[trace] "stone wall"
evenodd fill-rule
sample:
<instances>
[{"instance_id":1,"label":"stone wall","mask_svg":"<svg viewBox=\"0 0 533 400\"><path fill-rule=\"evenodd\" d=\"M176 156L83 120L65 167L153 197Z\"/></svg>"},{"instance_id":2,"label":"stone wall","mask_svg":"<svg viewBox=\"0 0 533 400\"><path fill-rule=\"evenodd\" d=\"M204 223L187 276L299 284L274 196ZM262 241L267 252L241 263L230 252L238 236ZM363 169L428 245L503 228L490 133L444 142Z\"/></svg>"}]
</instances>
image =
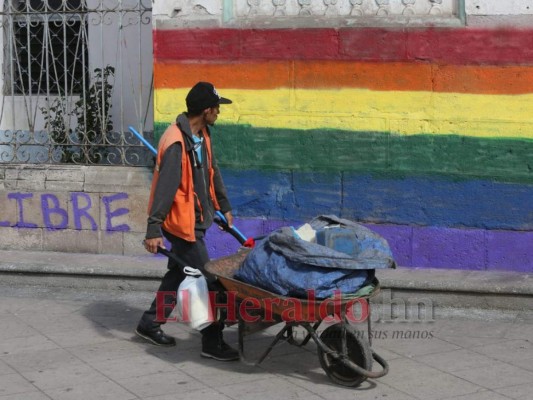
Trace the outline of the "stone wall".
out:
<instances>
[{"instance_id":1,"label":"stone wall","mask_svg":"<svg viewBox=\"0 0 533 400\"><path fill-rule=\"evenodd\" d=\"M533 272L533 169L530 162L533 151L533 28L533 0L187 0L179 1L165 0L154 3L154 127L156 139L185 107L184 100L190 87L200 80L213 82L219 93L234 102L223 106L213 133L213 143L240 225L262 218L279 225L304 223L318 214L333 214L369 225L388 240L398 263L403 266L469 269L503 269Z\"/></svg>"},{"instance_id":2,"label":"stone wall","mask_svg":"<svg viewBox=\"0 0 533 400\"><path fill-rule=\"evenodd\" d=\"M248 235L261 235L280 225L298 225L319 214L334 214L366 224L385 236L401 266L533 271L533 169L530 162L533 151L533 41L533 0L338 0L166 0L154 3L154 126L157 137L185 106L184 99L190 87L200 79L214 82L221 95L233 99L233 104L223 106L213 133L214 150L223 173L239 228ZM127 254L140 253L151 172L145 169L90 167L36 167L0 166L0 247ZM235 241L226 235L209 238L211 255L234 252Z\"/></svg>"},{"instance_id":3,"label":"stone wall","mask_svg":"<svg viewBox=\"0 0 533 400\"><path fill-rule=\"evenodd\" d=\"M35 250L73 252L122 254L127 255L146 254L141 242L144 237L146 226L146 210L152 172L147 168L84 166L68 166L1 165L0 173L0 249L19 250Z\"/></svg>"}]
</instances>

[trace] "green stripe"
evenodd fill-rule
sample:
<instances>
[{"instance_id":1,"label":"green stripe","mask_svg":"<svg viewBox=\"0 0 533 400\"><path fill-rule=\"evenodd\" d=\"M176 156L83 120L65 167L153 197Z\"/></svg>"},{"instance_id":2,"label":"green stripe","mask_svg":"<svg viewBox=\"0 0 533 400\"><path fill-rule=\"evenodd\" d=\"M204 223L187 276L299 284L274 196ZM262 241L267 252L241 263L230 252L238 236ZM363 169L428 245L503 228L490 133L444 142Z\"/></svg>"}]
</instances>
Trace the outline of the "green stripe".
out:
<instances>
[{"instance_id":1,"label":"green stripe","mask_svg":"<svg viewBox=\"0 0 533 400\"><path fill-rule=\"evenodd\" d=\"M218 125L213 128L213 140L219 165L225 168L248 170L283 170L337 172L369 172L391 176L407 176L415 174L443 175L456 179L487 179L502 182L514 182L533 183L533 140L525 139L501 139L470 137L454 135L422 135L402 136L379 132L356 132L336 130L305 130L256 128L240 125ZM160 134L167 126L157 124L156 131Z\"/></svg>"}]
</instances>

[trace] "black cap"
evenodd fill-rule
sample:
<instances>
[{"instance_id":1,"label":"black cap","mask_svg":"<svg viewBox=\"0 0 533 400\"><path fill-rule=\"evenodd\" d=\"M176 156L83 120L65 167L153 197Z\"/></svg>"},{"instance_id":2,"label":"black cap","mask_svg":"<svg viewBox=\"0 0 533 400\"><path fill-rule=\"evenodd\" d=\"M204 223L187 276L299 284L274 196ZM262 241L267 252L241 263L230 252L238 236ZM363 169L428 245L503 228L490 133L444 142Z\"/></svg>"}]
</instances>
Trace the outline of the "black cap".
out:
<instances>
[{"instance_id":1,"label":"black cap","mask_svg":"<svg viewBox=\"0 0 533 400\"><path fill-rule=\"evenodd\" d=\"M233 102L226 98L220 96L212 84L208 82L199 82L192 87L186 98L186 104L189 112L197 112L221 104L230 104Z\"/></svg>"}]
</instances>

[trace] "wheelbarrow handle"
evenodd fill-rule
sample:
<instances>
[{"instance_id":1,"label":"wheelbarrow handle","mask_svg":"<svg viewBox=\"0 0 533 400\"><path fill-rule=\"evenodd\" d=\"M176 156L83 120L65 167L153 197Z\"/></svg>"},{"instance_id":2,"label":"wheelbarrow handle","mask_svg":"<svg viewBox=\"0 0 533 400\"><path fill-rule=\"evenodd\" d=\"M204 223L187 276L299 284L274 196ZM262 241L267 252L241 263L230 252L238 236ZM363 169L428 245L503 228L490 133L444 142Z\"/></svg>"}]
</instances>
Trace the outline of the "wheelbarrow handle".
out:
<instances>
[{"instance_id":1,"label":"wheelbarrow handle","mask_svg":"<svg viewBox=\"0 0 533 400\"><path fill-rule=\"evenodd\" d=\"M181 268L185 268L186 264L179 256L166 249L159 246L157 248L157 253L162 254L176 262Z\"/></svg>"},{"instance_id":2,"label":"wheelbarrow handle","mask_svg":"<svg viewBox=\"0 0 533 400\"><path fill-rule=\"evenodd\" d=\"M162 247L158 246L156 252L164 255L175 262L182 271L184 271L184 268L188 266L186 262L185 262L176 254ZM209 285L217 281L217 277L209 273L202 268L200 269L206 280ZM192 267L195 268L197 267Z\"/></svg>"}]
</instances>

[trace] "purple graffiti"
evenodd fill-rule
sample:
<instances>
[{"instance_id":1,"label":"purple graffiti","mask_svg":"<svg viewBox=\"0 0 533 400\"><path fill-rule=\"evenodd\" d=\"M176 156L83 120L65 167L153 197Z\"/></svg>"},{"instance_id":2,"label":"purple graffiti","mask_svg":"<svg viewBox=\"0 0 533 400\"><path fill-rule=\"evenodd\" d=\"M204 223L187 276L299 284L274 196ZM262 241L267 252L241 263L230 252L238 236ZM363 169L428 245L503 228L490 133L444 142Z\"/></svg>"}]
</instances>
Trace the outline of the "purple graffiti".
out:
<instances>
[{"instance_id":1,"label":"purple graffiti","mask_svg":"<svg viewBox=\"0 0 533 400\"><path fill-rule=\"evenodd\" d=\"M41 194L41 206L44 224L46 228L51 229L66 229L68 225L68 212L60 207L59 201L57 197L53 194ZM62 221L57 224L53 224L51 218L52 214L58 215ZM50 208L50 200L54 204Z\"/></svg>"},{"instance_id":2,"label":"purple graffiti","mask_svg":"<svg viewBox=\"0 0 533 400\"><path fill-rule=\"evenodd\" d=\"M38 224L31 223L24 221L23 204L23 200L28 198L32 198L34 194L28 193L8 193L8 199L13 199L17 201L18 209L18 221L14 226L22 228L36 228Z\"/></svg>"},{"instance_id":3,"label":"purple graffiti","mask_svg":"<svg viewBox=\"0 0 533 400\"><path fill-rule=\"evenodd\" d=\"M69 219L68 207L62 208L58 197L54 194L48 193L40 194L40 201L43 224L45 228L52 230L68 229ZM89 194L81 192L74 192L70 194L70 200L75 229L82 230L82 221L87 221L90 223L92 232L98 230L97 222L90 213L93 206L91 198ZM118 231L125 232L130 231L129 225L125 224L113 225L113 219L130 213L128 208L118 208L112 203L119 200L128 199L128 193L117 193L109 196L102 196L102 202L105 208L106 230L111 232ZM33 198L34 193L7 193L7 199L17 201L18 215L18 221L15 223L5 220L0 222L0 227L35 228L39 228L38 224L26 221L24 218L24 200Z\"/></svg>"},{"instance_id":4,"label":"purple graffiti","mask_svg":"<svg viewBox=\"0 0 533 400\"><path fill-rule=\"evenodd\" d=\"M112 218L127 214L129 210L125 208L119 208L111 212L111 203L116 200L119 200L128 198L127 193L117 193L110 196L103 196L102 201L104 204L106 212L106 231L129 231L130 227L126 224L122 224L117 226L113 226L112 222Z\"/></svg>"},{"instance_id":5,"label":"purple graffiti","mask_svg":"<svg viewBox=\"0 0 533 400\"><path fill-rule=\"evenodd\" d=\"M91 209L92 205L91 197L87 193L79 192L72 192L71 195L71 199L73 210L74 221L76 229L81 230L82 228L82 223L81 221L82 217L87 219L91 225L91 230L96 231L97 229L97 225L93 217L87 212ZM85 199L86 207L80 207L79 202L79 197L83 197Z\"/></svg>"}]
</instances>

